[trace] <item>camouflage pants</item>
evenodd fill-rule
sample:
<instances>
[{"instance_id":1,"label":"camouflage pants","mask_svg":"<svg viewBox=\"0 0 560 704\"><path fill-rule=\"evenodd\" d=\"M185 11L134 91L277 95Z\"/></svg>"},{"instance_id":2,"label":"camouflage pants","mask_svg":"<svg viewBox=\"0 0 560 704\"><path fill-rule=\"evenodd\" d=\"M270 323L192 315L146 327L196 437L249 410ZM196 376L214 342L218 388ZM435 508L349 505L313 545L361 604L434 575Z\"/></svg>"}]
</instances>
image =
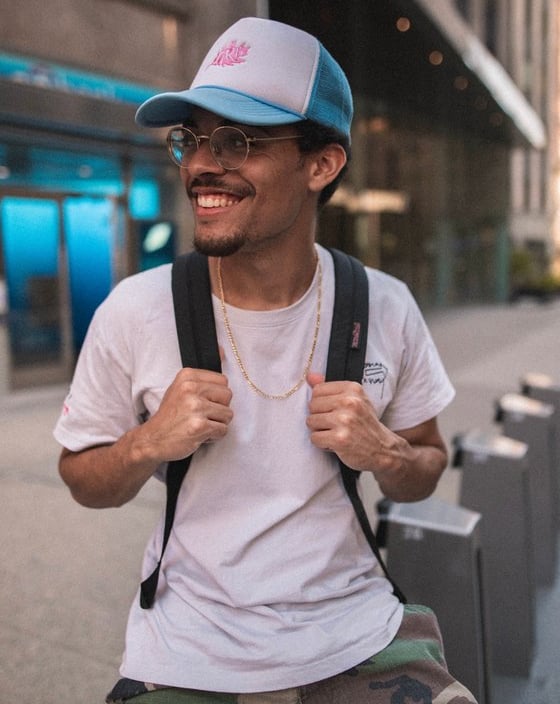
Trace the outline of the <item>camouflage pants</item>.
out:
<instances>
[{"instance_id":1,"label":"camouflage pants","mask_svg":"<svg viewBox=\"0 0 560 704\"><path fill-rule=\"evenodd\" d=\"M389 646L379 653L353 668L333 677L305 686L267 693L243 694L216 693L174 688L156 688L138 683L141 693L133 696L135 704L366 704L477 704L473 695L448 672L444 659L439 627L432 611L426 607L406 605L403 621L395 638ZM127 698L112 698L110 694L106 702L122 702ZM116 687L112 695L117 696Z\"/></svg>"}]
</instances>

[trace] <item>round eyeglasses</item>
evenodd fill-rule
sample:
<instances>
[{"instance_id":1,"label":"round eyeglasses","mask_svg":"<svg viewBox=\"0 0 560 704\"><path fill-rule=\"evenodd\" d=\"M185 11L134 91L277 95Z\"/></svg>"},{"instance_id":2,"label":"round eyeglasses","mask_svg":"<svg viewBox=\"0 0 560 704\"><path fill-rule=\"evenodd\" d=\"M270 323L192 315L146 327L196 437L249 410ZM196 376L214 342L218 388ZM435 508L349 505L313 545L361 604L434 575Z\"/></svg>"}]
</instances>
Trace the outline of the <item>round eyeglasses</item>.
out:
<instances>
[{"instance_id":1,"label":"round eyeglasses","mask_svg":"<svg viewBox=\"0 0 560 704\"><path fill-rule=\"evenodd\" d=\"M189 129L184 127L175 127L170 130L167 137L168 150L172 161L181 168L188 169L192 159L201 145L202 140L208 140L211 154L215 162L222 168L226 170L233 170L238 169L244 164L248 157L250 149L254 143L276 141L292 139L300 139L299 135L268 137L249 137L241 129L231 126L219 126L209 135L197 135Z\"/></svg>"}]
</instances>

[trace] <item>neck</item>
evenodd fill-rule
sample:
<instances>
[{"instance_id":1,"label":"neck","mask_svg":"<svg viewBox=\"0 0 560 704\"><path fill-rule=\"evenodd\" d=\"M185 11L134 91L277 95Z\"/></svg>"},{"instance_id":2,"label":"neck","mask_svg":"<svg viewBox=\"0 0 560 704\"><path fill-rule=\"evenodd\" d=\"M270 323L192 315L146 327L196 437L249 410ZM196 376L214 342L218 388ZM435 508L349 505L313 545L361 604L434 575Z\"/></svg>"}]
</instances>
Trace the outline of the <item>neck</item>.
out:
<instances>
[{"instance_id":1,"label":"neck","mask_svg":"<svg viewBox=\"0 0 560 704\"><path fill-rule=\"evenodd\" d=\"M224 301L236 307L254 310L270 310L289 306L302 297L312 283L317 263L317 252L312 244L306 252L298 252L297 256L282 257L277 254L265 253L257 253L250 255L241 252L219 260L215 258L210 258L210 268L213 290L216 295L221 295L218 279L218 263L220 264Z\"/></svg>"},{"instance_id":2,"label":"neck","mask_svg":"<svg viewBox=\"0 0 560 704\"><path fill-rule=\"evenodd\" d=\"M251 377L241 357L230 322L228 317L224 294L223 283L221 272L221 259L217 260L216 269L223 321L232 352L243 377L251 389L261 397L271 400L283 400L293 395L306 383L311 367L318 339L321 321L322 287L322 272L321 263L318 259L316 264L318 272L317 301L316 319L310 351L302 373L297 382L288 389L279 393L273 393L263 389L256 384Z\"/></svg>"}]
</instances>

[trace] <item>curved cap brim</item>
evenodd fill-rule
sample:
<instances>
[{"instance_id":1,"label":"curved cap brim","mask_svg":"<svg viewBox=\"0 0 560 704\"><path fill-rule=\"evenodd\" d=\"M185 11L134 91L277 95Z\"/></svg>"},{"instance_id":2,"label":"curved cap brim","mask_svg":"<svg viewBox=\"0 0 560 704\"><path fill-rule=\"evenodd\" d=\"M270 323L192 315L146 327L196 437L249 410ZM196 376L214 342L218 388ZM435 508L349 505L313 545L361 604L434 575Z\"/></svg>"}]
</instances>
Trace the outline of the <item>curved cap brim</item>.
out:
<instances>
[{"instance_id":1,"label":"curved cap brim","mask_svg":"<svg viewBox=\"0 0 560 704\"><path fill-rule=\"evenodd\" d=\"M284 108L259 100L245 94L219 87L207 86L187 90L180 92L171 92L159 94L149 99L140 106L136 113L135 119L138 124L145 127L163 127L179 124L189 118L193 107L199 107L232 121L252 125L277 125L294 123L306 119L304 115L289 111Z\"/></svg>"}]
</instances>

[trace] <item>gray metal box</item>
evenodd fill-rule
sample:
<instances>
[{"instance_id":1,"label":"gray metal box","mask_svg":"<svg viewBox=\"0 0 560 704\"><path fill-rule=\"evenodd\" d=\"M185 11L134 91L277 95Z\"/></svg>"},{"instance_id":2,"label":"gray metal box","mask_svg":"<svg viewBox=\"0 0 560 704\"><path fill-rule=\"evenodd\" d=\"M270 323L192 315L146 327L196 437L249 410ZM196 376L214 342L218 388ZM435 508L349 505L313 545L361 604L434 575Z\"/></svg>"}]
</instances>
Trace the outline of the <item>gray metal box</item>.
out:
<instances>
[{"instance_id":1,"label":"gray metal box","mask_svg":"<svg viewBox=\"0 0 560 704\"><path fill-rule=\"evenodd\" d=\"M529 397L553 406L554 410L553 416L554 438L554 454L553 463L558 499L558 507L560 507L560 384L556 383L550 376L538 373L528 373L521 380L521 385L522 393Z\"/></svg>"},{"instance_id":2,"label":"gray metal box","mask_svg":"<svg viewBox=\"0 0 560 704\"><path fill-rule=\"evenodd\" d=\"M531 530L528 445L497 433L472 430L454 439L457 450L454 464L463 468L460 499L460 504L482 514L481 528L490 635L493 669L498 674L528 677L531 668L535 639L535 587Z\"/></svg>"},{"instance_id":3,"label":"gray metal box","mask_svg":"<svg viewBox=\"0 0 560 704\"><path fill-rule=\"evenodd\" d=\"M528 444L530 501L531 505L532 545L534 556L534 572L537 585L552 585L556 574L558 514L556 471L554 466L554 447L553 406L520 394L509 393L504 395L497 403L497 419L502 425L504 435Z\"/></svg>"},{"instance_id":4,"label":"gray metal box","mask_svg":"<svg viewBox=\"0 0 560 704\"><path fill-rule=\"evenodd\" d=\"M442 633L448 667L454 676L472 691L480 704L490 704L490 694L488 637L483 599L479 513L432 498L416 503L391 503L382 520L382 527L385 531L388 570L405 594L409 602L423 604L432 608L437 615Z\"/></svg>"}]
</instances>

